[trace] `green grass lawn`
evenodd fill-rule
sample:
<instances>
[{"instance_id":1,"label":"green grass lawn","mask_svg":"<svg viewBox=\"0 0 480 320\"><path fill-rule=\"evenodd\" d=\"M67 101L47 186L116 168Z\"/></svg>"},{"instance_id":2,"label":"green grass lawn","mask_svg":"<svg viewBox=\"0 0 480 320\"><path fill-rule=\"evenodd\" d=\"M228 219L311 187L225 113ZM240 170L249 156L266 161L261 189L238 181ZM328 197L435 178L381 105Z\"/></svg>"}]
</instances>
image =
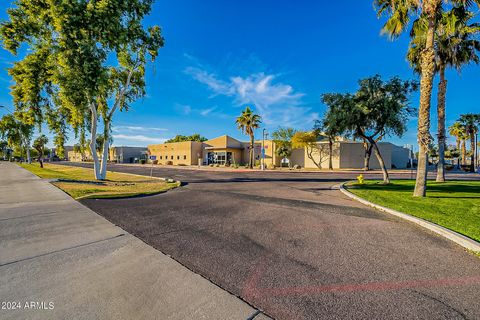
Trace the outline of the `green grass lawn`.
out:
<instances>
[{"instance_id":1,"label":"green grass lawn","mask_svg":"<svg viewBox=\"0 0 480 320\"><path fill-rule=\"evenodd\" d=\"M35 174L41 178L50 179L59 179L52 183L76 199L85 198L104 198L127 197L160 193L179 186L179 182L170 183L157 179L113 172L107 172L107 180L103 181L95 181L94 176L93 169L69 166L50 164L48 163L44 164L44 168L40 168L39 164L36 163L32 164L21 164L19 165Z\"/></svg>"},{"instance_id":2,"label":"green grass lawn","mask_svg":"<svg viewBox=\"0 0 480 320\"><path fill-rule=\"evenodd\" d=\"M377 204L424 219L460 233L477 241L480 241L480 181L449 181L445 183L428 182L427 194L427 198L416 198L412 197L415 180L393 180L391 184L387 185L382 184L377 181L366 181L364 185L354 184L347 185L348 190L358 196Z\"/></svg>"}]
</instances>

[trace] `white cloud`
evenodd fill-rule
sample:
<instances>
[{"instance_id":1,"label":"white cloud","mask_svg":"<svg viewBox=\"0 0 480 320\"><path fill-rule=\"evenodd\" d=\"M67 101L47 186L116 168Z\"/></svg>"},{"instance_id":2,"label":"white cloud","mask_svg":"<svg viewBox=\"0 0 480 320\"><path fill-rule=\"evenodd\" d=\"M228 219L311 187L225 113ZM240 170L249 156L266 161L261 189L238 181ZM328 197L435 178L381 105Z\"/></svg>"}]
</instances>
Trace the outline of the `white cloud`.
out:
<instances>
[{"instance_id":1,"label":"white cloud","mask_svg":"<svg viewBox=\"0 0 480 320\"><path fill-rule=\"evenodd\" d=\"M150 127L130 126L114 126L112 129L112 131L117 132L126 131L135 132L140 132L159 131L168 131L168 129L164 128L154 127Z\"/></svg>"},{"instance_id":2,"label":"white cloud","mask_svg":"<svg viewBox=\"0 0 480 320\"><path fill-rule=\"evenodd\" d=\"M314 119L318 119L318 113L312 112L312 108L302 104L303 93L295 91L291 85L275 81L277 76L273 74L268 74L261 72L251 74L245 77L237 76L224 80L215 75L197 67L189 67L184 71L193 77L197 81L206 85L214 94L213 96L221 95L231 97L236 105L245 105L252 104L257 112L262 116L263 121L266 125L277 126L305 126L310 127Z\"/></svg>"},{"instance_id":3,"label":"white cloud","mask_svg":"<svg viewBox=\"0 0 480 320\"><path fill-rule=\"evenodd\" d=\"M210 107L212 108L208 108L200 110L200 115L205 116L206 116L210 114L217 108L215 107Z\"/></svg>"},{"instance_id":4,"label":"white cloud","mask_svg":"<svg viewBox=\"0 0 480 320\"><path fill-rule=\"evenodd\" d=\"M137 135L117 134L113 134L112 136L114 139L121 140L143 143L162 143L166 141L168 139L163 138L144 136L146 135Z\"/></svg>"}]
</instances>

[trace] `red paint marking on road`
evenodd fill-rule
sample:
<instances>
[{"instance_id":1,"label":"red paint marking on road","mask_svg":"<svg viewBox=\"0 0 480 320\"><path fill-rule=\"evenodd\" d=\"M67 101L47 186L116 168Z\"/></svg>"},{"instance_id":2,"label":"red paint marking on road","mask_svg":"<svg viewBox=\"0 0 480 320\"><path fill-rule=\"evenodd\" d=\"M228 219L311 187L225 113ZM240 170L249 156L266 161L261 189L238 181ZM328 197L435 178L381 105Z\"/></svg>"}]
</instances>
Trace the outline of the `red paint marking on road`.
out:
<instances>
[{"instance_id":1,"label":"red paint marking on road","mask_svg":"<svg viewBox=\"0 0 480 320\"><path fill-rule=\"evenodd\" d=\"M267 269L267 265L269 254L260 257L255 264L253 270L245 284L242 290L242 296L247 300L253 299L254 297L259 296L258 283L263 275Z\"/></svg>"},{"instance_id":2,"label":"red paint marking on road","mask_svg":"<svg viewBox=\"0 0 480 320\"><path fill-rule=\"evenodd\" d=\"M480 284L480 276L474 276L472 277L435 279L423 280L397 281L393 282L379 282L360 284L337 284L313 286L290 287L278 288L268 288L256 289L263 295L271 297L298 295L303 295L336 292L348 292L371 291L383 291L405 289L421 287L453 286L464 285L471 285Z\"/></svg>"}]
</instances>

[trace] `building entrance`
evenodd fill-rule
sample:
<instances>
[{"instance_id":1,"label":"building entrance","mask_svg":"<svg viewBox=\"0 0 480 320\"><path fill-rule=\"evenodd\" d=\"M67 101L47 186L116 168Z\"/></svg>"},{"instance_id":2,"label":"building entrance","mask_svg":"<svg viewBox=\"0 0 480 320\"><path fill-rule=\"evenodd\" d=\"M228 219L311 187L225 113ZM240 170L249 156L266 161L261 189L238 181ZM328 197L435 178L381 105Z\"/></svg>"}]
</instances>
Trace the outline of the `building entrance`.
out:
<instances>
[{"instance_id":1,"label":"building entrance","mask_svg":"<svg viewBox=\"0 0 480 320\"><path fill-rule=\"evenodd\" d=\"M230 152L208 152L207 157L207 164L220 164L218 165L232 164L232 153Z\"/></svg>"}]
</instances>

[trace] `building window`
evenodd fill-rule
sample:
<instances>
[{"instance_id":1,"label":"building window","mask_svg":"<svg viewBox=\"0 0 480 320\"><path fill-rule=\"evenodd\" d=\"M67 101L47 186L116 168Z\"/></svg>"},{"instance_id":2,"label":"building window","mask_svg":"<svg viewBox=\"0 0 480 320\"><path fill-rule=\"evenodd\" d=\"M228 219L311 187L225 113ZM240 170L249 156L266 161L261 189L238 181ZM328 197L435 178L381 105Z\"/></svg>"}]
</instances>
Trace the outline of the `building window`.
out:
<instances>
[{"instance_id":1,"label":"building window","mask_svg":"<svg viewBox=\"0 0 480 320\"><path fill-rule=\"evenodd\" d=\"M159 156L160 161L162 158L162 156Z\"/></svg>"},{"instance_id":2,"label":"building window","mask_svg":"<svg viewBox=\"0 0 480 320\"><path fill-rule=\"evenodd\" d=\"M177 160L180 160L180 156L178 154L177 156Z\"/></svg>"},{"instance_id":3,"label":"building window","mask_svg":"<svg viewBox=\"0 0 480 320\"><path fill-rule=\"evenodd\" d=\"M173 154L171 157L171 160L175 159L174 158Z\"/></svg>"},{"instance_id":4,"label":"building window","mask_svg":"<svg viewBox=\"0 0 480 320\"><path fill-rule=\"evenodd\" d=\"M184 154L184 160L188 159L187 158L186 154L185 156Z\"/></svg>"}]
</instances>

